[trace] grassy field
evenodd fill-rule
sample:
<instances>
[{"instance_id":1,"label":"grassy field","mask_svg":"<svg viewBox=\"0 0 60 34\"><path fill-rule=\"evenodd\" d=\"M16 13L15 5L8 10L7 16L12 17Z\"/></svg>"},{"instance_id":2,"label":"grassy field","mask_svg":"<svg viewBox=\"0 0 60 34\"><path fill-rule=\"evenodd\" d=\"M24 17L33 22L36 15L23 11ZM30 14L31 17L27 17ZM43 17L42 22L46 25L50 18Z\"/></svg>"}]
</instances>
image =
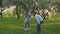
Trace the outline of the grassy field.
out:
<instances>
[{"instance_id":1,"label":"grassy field","mask_svg":"<svg viewBox=\"0 0 60 34\"><path fill-rule=\"evenodd\" d=\"M37 21L33 18L31 19L30 24L30 30L28 31L24 31L24 18L16 19L18 18L0 18L0 34L38 34L36 33L36 29L35 25L36 27L36 23ZM51 20L45 19L44 22L45 23L41 25L41 34L60 34L60 20Z\"/></svg>"}]
</instances>

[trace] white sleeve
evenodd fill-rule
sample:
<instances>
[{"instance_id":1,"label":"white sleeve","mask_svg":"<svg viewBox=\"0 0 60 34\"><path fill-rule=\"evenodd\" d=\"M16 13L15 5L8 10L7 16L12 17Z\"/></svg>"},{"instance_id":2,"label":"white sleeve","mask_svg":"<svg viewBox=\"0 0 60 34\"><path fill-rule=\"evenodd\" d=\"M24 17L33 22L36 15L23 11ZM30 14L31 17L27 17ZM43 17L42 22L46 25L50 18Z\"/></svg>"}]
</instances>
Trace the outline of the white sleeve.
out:
<instances>
[{"instance_id":1,"label":"white sleeve","mask_svg":"<svg viewBox=\"0 0 60 34\"><path fill-rule=\"evenodd\" d=\"M36 16L35 17L37 21L39 25L40 23L39 18Z\"/></svg>"}]
</instances>

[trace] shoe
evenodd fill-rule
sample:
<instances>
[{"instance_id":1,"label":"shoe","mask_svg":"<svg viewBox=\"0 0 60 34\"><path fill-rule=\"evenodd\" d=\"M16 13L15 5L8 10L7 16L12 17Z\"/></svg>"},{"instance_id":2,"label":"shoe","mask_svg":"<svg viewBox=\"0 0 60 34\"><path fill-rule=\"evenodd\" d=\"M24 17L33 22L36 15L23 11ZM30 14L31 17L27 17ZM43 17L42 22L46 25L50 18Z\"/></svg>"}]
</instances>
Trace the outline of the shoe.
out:
<instances>
[{"instance_id":1,"label":"shoe","mask_svg":"<svg viewBox=\"0 0 60 34\"><path fill-rule=\"evenodd\" d=\"M24 31L27 31L27 29L24 29Z\"/></svg>"},{"instance_id":2,"label":"shoe","mask_svg":"<svg viewBox=\"0 0 60 34\"><path fill-rule=\"evenodd\" d=\"M26 29L29 30L29 28Z\"/></svg>"}]
</instances>

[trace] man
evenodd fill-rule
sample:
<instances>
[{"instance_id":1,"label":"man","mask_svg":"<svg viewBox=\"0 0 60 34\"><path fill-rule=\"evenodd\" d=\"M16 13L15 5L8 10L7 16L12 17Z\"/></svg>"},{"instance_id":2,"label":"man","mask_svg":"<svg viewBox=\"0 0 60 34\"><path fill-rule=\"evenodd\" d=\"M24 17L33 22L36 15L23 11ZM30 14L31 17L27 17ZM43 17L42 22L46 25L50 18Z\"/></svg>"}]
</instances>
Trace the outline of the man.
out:
<instances>
[{"instance_id":1,"label":"man","mask_svg":"<svg viewBox=\"0 0 60 34\"><path fill-rule=\"evenodd\" d=\"M29 26L30 16L30 11L29 13L28 8L25 13L25 31L29 30Z\"/></svg>"},{"instance_id":2,"label":"man","mask_svg":"<svg viewBox=\"0 0 60 34\"><path fill-rule=\"evenodd\" d=\"M33 14L35 17L38 23L37 22L36 29L37 33L40 34L41 30L40 26L43 22L43 18L35 12Z\"/></svg>"}]
</instances>

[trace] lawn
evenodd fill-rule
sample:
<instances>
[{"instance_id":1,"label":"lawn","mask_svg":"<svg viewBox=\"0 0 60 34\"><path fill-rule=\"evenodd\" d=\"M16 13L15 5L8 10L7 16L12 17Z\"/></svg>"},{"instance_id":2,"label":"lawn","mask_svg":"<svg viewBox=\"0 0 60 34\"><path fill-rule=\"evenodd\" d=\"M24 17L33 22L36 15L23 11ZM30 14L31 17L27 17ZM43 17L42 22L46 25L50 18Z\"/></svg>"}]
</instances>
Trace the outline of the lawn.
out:
<instances>
[{"instance_id":1,"label":"lawn","mask_svg":"<svg viewBox=\"0 0 60 34\"><path fill-rule=\"evenodd\" d=\"M18 18L0 18L0 34L37 34L35 29L37 28L35 27L37 22L34 18L31 18L30 23L30 30L28 31L24 31L24 18L16 19ZM60 20L51 20L45 19L44 22L45 23L41 25L41 34L60 34Z\"/></svg>"}]
</instances>

